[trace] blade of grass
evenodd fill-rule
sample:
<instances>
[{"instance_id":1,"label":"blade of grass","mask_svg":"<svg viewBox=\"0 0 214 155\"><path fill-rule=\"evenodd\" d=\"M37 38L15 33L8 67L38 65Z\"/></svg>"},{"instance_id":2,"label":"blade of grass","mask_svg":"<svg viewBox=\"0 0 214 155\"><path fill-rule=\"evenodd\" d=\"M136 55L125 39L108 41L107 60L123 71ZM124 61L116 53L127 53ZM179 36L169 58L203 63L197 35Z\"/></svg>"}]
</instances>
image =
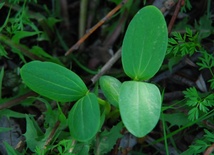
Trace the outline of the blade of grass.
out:
<instances>
[{"instance_id":1,"label":"blade of grass","mask_svg":"<svg viewBox=\"0 0 214 155\"><path fill-rule=\"evenodd\" d=\"M10 16L11 10L11 6L8 13L8 14L4 22L4 24L0 27L0 31L1 33L3 29L7 24Z\"/></svg>"},{"instance_id":2,"label":"blade of grass","mask_svg":"<svg viewBox=\"0 0 214 155\"><path fill-rule=\"evenodd\" d=\"M170 140L172 145L175 150L178 150L174 140L173 137L169 137ZM170 131L167 125L166 128L167 133L170 133ZM165 124L166 124L166 123L165 122Z\"/></svg>"},{"instance_id":3,"label":"blade of grass","mask_svg":"<svg viewBox=\"0 0 214 155\"><path fill-rule=\"evenodd\" d=\"M190 122L184 126L183 126L177 130L176 130L172 132L167 135L165 136L167 137L163 137L156 140L153 144L160 143L158 142L164 141L165 138L169 138L175 135L181 131L197 123L207 119L213 116L214 116L214 109L212 110L208 113L203 115L203 116L198 119L194 121Z\"/></svg>"},{"instance_id":4,"label":"blade of grass","mask_svg":"<svg viewBox=\"0 0 214 155\"><path fill-rule=\"evenodd\" d=\"M80 5L80 11L79 26L79 38L80 38L84 35L86 27L86 22L87 14L87 10L88 0L81 0Z\"/></svg>"},{"instance_id":5,"label":"blade of grass","mask_svg":"<svg viewBox=\"0 0 214 155\"><path fill-rule=\"evenodd\" d=\"M164 143L165 147L166 155L169 155L169 151L167 139L166 135L167 137L166 128L166 124L164 118L163 111L161 117L162 117L162 121L163 130L164 138Z\"/></svg>"}]
</instances>

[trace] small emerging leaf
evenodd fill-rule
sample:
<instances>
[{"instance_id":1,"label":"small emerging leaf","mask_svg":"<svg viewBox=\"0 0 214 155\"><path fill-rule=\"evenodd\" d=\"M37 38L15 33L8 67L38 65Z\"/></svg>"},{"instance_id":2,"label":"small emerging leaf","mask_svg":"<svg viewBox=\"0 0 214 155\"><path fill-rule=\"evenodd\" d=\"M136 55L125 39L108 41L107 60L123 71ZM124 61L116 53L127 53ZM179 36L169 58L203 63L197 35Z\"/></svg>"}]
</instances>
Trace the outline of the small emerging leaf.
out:
<instances>
[{"instance_id":1,"label":"small emerging leaf","mask_svg":"<svg viewBox=\"0 0 214 155\"><path fill-rule=\"evenodd\" d=\"M84 96L87 92L87 88L83 82L78 75L71 71L66 68L54 63L48 62L32 61L32 62L25 64L21 69L21 76L25 84L31 89L37 93L44 96L57 101L64 102L74 101L79 99Z\"/></svg>"},{"instance_id":2,"label":"small emerging leaf","mask_svg":"<svg viewBox=\"0 0 214 155\"><path fill-rule=\"evenodd\" d=\"M121 85L121 82L117 79L113 77L107 76L102 76L100 79L100 86L105 96L109 102L110 103L116 107L118 107L119 90Z\"/></svg>"}]
</instances>

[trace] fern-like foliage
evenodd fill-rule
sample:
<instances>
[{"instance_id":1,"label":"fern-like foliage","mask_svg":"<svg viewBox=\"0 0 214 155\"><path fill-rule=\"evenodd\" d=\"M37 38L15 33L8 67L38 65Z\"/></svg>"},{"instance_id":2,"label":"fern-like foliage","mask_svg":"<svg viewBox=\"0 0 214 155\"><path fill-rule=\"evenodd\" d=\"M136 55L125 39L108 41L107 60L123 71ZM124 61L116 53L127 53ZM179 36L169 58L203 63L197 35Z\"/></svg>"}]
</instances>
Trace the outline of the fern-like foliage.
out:
<instances>
[{"instance_id":1,"label":"fern-like foliage","mask_svg":"<svg viewBox=\"0 0 214 155\"><path fill-rule=\"evenodd\" d=\"M201 48L201 44L199 43L198 34L199 33L193 34L192 29L186 28L186 32L182 37L181 33L177 32L172 33L173 37L169 38L169 42L167 50L167 54L172 53L174 54L174 56L183 56L187 55L191 56L194 53Z\"/></svg>"},{"instance_id":2,"label":"fern-like foliage","mask_svg":"<svg viewBox=\"0 0 214 155\"><path fill-rule=\"evenodd\" d=\"M214 59L213 55L208 53L207 51L203 50L202 52L201 50L202 56L198 59L202 62L198 62L197 64L200 68L200 70L205 69L209 69L209 70L214 78L214 75L212 69L214 66Z\"/></svg>"},{"instance_id":3,"label":"fern-like foliage","mask_svg":"<svg viewBox=\"0 0 214 155\"><path fill-rule=\"evenodd\" d=\"M213 70L214 64L214 58L213 54L209 54L206 50L202 50L201 52L202 56L200 57L199 58L200 62L197 63L197 65L201 68L199 68L200 70L207 69L209 70L212 76L212 78L207 82L210 82L210 85L211 89L214 89L214 74L212 68Z\"/></svg>"},{"instance_id":4,"label":"fern-like foliage","mask_svg":"<svg viewBox=\"0 0 214 155\"><path fill-rule=\"evenodd\" d=\"M195 142L189 147L190 148L181 154L182 155L194 155L203 154L201 153L205 152L205 150L213 144L214 138L214 133L209 131L205 129L205 131L204 129L205 135L200 139L195 140Z\"/></svg>"},{"instance_id":5,"label":"fern-like foliage","mask_svg":"<svg viewBox=\"0 0 214 155\"><path fill-rule=\"evenodd\" d=\"M187 10L191 10L192 8L192 4L191 6L190 0L185 0L185 4L184 5L181 9L181 12L187 12Z\"/></svg>"},{"instance_id":6,"label":"fern-like foliage","mask_svg":"<svg viewBox=\"0 0 214 155\"><path fill-rule=\"evenodd\" d=\"M188 119L192 121L197 120L200 116L200 114L208 113L210 110L209 108L213 106L214 106L214 94L201 94L197 91L195 87L191 87L193 88L188 88L187 90L183 92L187 100L186 105L190 107L190 109L188 113Z\"/></svg>"}]
</instances>

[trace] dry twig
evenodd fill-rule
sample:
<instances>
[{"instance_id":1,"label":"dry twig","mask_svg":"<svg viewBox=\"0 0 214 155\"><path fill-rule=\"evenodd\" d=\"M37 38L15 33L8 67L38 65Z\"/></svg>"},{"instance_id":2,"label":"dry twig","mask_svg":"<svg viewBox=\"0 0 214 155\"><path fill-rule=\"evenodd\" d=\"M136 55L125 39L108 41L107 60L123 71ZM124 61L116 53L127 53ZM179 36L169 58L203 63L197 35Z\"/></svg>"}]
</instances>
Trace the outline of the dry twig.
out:
<instances>
[{"instance_id":1,"label":"dry twig","mask_svg":"<svg viewBox=\"0 0 214 155\"><path fill-rule=\"evenodd\" d=\"M121 49L119 49L111 59L102 67L98 74L95 75L91 80L94 85L99 78L101 76L108 70L109 70L116 61L120 58L121 54Z\"/></svg>"},{"instance_id":2,"label":"dry twig","mask_svg":"<svg viewBox=\"0 0 214 155\"><path fill-rule=\"evenodd\" d=\"M185 0L179 0L176 6L175 12L174 13L172 17L168 26L168 34L170 34L172 30L172 28L177 17L181 8L181 5L182 7L185 3Z\"/></svg>"},{"instance_id":3,"label":"dry twig","mask_svg":"<svg viewBox=\"0 0 214 155\"><path fill-rule=\"evenodd\" d=\"M112 10L102 19L94 26L84 35L81 39L68 50L65 54L65 56L69 55L71 52L79 48L80 45L98 28L102 25L113 15L129 0L124 0Z\"/></svg>"}]
</instances>

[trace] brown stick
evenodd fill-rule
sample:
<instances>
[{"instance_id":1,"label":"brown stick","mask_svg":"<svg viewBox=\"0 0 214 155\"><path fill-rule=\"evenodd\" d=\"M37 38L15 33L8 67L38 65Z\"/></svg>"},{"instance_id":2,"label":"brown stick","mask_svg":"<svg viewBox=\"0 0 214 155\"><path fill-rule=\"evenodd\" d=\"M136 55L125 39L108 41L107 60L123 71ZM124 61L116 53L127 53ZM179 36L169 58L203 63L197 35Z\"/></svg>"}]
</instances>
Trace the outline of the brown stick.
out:
<instances>
[{"instance_id":1,"label":"brown stick","mask_svg":"<svg viewBox=\"0 0 214 155\"><path fill-rule=\"evenodd\" d=\"M60 125L60 121L57 121L54 126L50 134L45 143L44 148L48 147L46 146L49 145L55 134L57 130Z\"/></svg>"},{"instance_id":2,"label":"brown stick","mask_svg":"<svg viewBox=\"0 0 214 155\"><path fill-rule=\"evenodd\" d=\"M0 105L0 110L4 109L9 108L18 104L22 101L26 99L26 98L31 96L35 96L39 95L32 91L29 92L17 98L11 100L5 103L1 104Z\"/></svg>"},{"instance_id":3,"label":"brown stick","mask_svg":"<svg viewBox=\"0 0 214 155\"><path fill-rule=\"evenodd\" d=\"M113 15L129 0L124 0L112 10L103 18L94 26L90 29L89 30L83 37L68 50L65 54L65 56L69 55L72 51L77 50L82 43L98 28L102 25Z\"/></svg>"},{"instance_id":4,"label":"brown stick","mask_svg":"<svg viewBox=\"0 0 214 155\"><path fill-rule=\"evenodd\" d=\"M109 58L109 60L101 69L98 73L98 74L95 75L91 80L94 85L96 82L100 77L101 76L108 70L112 67L115 62L121 57L121 49L119 49L114 55L110 60Z\"/></svg>"},{"instance_id":5,"label":"brown stick","mask_svg":"<svg viewBox=\"0 0 214 155\"><path fill-rule=\"evenodd\" d=\"M174 13L172 17L168 26L168 32L169 36L172 30L172 28L177 17L179 12L182 5L184 5L185 1L186 0L179 0L176 6L175 12Z\"/></svg>"},{"instance_id":6,"label":"brown stick","mask_svg":"<svg viewBox=\"0 0 214 155\"><path fill-rule=\"evenodd\" d=\"M211 146L207 148L203 155L209 155L213 152L214 148L214 144L211 145Z\"/></svg>"},{"instance_id":7,"label":"brown stick","mask_svg":"<svg viewBox=\"0 0 214 155\"><path fill-rule=\"evenodd\" d=\"M11 40L11 39L6 36L2 34L0 34L0 42L1 42L9 47L15 48L20 50L23 54L33 60L39 60L44 61L44 58L41 58L31 52L30 51L29 49L21 44L16 43Z\"/></svg>"},{"instance_id":8,"label":"brown stick","mask_svg":"<svg viewBox=\"0 0 214 155\"><path fill-rule=\"evenodd\" d=\"M50 143L54 137L54 135L55 135L57 130L59 127L61 123L59 120L55 123L55 124L51 131L51 132L48 137L44 145L44 148L46 148ZM69 106L67 103L63 108L62 112L65 114L67 114L69 109L68 105Z\"/></svg>"}]
</instances>

